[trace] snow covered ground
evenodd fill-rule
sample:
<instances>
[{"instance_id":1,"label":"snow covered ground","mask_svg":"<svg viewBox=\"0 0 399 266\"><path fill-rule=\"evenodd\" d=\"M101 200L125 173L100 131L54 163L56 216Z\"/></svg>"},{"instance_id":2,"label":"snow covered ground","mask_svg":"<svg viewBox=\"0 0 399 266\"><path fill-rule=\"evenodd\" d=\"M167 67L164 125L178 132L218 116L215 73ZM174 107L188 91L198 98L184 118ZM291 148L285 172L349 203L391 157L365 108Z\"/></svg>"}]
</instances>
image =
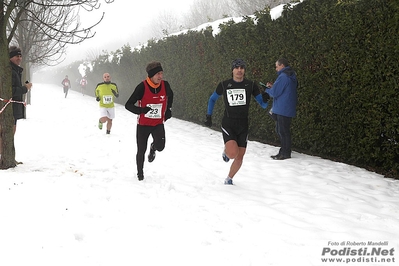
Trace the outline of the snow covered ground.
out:
<instances>
[{"instance_id":1,"label":"snow covered ground","mask_svg":"<svg viewBox=\"0 0 399 266\"><path fill-rule=\"evenodd\" d=\"M164 265L191 266L218 265L239 266L294 265L298 266L321 265L399 265L399 182L359 168L294 152L292 160L274 161L269 156L277 153L279 148L250 140L242 168L234 178L235 186L229 186L222 184L230 165L221 160L223 145L221 133L198 125L173 118L166 122L166 149L158 154L153 163L145 162L145 181L137 181L135 159L136 149L135 138L136 116L118 105L111 135L107 135L96 127L99 116L98 105L94 98L71 90L65 100L61 86L35 83L32 89L32 104L27 107L27 119L19 121L15 140L17 160L24 162L15 169L0 170L0 265L9 266L39 265L44 266L100 266Z\"/></svg>"}]
</instances>

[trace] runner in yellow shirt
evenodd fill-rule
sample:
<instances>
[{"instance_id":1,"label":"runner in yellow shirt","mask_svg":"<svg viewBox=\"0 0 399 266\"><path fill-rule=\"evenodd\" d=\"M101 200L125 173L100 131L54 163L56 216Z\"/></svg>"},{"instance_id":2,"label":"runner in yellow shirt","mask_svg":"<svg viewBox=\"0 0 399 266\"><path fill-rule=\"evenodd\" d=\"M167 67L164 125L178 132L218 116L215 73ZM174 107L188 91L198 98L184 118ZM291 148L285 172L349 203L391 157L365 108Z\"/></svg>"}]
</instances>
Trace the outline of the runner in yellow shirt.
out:
<instances>
[{"instance_id":1,"label":"runner in yellow shirt","mask_svg":"<svg viewBox=\"0 0 399 266\"><path fill-rule=\"evenodd\" d=\"M114 99L120 96L119 95L117 85L111 81L111 77L109 73L103 73L103 79L104 81L98 84L95 90L96 99L99 103L100 107L100 117L98 126L100 130L103 128L103 123L107 123L107 127L106 134L110 134L111 129L112 125L112 121L115 117Z\"/></svg>"}]
</instances>

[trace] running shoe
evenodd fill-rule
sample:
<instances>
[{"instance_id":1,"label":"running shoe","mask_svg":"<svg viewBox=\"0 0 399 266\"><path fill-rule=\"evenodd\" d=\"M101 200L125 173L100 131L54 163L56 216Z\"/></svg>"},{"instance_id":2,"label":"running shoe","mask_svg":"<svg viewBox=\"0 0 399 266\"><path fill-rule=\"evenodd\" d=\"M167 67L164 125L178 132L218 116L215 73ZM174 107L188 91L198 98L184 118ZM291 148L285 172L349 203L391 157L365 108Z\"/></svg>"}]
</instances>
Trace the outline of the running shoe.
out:
<instances>
[{"instance_id":1,"label":"running shoe","mask_svg":"<svg viewBox=\"0 0 399 266\"><path fill-rule=\"evenodd\" d=\"M156 154L155 153L154 144L152 143L150 147L150 151L148 156L148 160L149 162L153 162L155 158Z\"/></svg>"},{"instance_id":2,"label":"running shoe","mask_svg":"<svg viewBox=\"0 0 399 266\"><path fill-rule=\"evenodd\" d=\"M223 151L222 156L222 157L225 162L229 162L230 159L229 159L225 153L225 151Z\"/></svg>"},{"instance_id":3,"label":"running shoe","mask_svg":"<svg viewBox=\"0 0 399 266\"><path fill-rule=\"evenodd\" d=\"M225 185L233 185L233 183L232 178L227 177L224 182Z\"/></svg>"},{"instance_id":4,"label":"running shoe","mask_svg":"<svg viewBox=\"0 0 399 266\"><path fill-rule=\"evenodd\" d=\"M138 180L140 181L144 180L144 175L142 174L137 174Z\"/></svg>"}]
</instances>

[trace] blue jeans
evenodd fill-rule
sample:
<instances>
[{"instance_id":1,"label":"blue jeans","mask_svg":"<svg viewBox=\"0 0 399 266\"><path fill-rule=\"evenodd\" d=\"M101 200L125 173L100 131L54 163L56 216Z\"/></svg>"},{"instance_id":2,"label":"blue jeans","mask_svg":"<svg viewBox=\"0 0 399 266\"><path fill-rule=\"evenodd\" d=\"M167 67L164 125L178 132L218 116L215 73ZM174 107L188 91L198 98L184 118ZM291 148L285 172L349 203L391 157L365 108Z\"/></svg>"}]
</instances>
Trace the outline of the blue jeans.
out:
<instances>
[{"instance_id":1,"label":"blue jeans","mask_svg":"<svg viewBox=\"0 0 399 266\"><path fill-rule=\"evenodd\" d=\"M279 151L279 154L285 157L291 157L291 136L290 127L292 118L280 115L274 114L276 119L276 131L279 136L281 145L281 147Z\"/></svg>"}]
</instances>

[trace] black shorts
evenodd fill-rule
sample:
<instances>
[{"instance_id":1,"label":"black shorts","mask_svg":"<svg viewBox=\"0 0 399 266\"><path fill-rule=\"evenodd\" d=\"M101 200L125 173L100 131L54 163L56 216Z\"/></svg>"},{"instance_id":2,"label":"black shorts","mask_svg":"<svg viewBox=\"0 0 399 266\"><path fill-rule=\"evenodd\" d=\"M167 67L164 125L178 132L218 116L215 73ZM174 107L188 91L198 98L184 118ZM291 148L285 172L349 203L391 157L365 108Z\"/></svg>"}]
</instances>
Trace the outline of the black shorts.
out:
<instances>
[{"instance_id":1,"label":"black shorts","mask_svg":"<svg viewBox=\"0 0 399 266\"><path fill-rule=\"evenodd\" d=\"M248 120L246 119L233 119L225 117L222 120L222 128L221 126L224 142L225 143L231 140L233 140L237 142L238 147L242 147L245 148L247 147L248 135Z\"/></svg>"}]
</instances>

